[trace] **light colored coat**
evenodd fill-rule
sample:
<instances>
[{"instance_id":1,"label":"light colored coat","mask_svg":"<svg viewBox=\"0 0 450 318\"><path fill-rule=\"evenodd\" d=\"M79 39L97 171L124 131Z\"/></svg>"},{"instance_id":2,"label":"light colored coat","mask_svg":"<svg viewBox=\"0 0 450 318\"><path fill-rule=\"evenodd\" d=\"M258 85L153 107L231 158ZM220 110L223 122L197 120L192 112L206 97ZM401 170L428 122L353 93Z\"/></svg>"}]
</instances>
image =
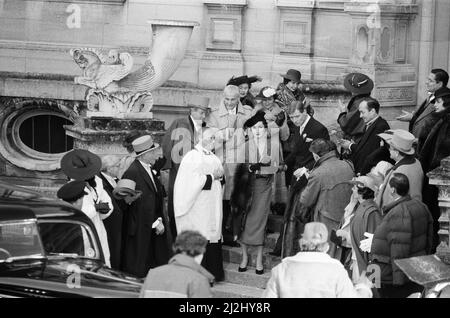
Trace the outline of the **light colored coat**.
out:
<instances>
[{"instance_id":1,"label":"light colored coat","mask_svg":"<svg viewBox=\"0 0 450 318\"><path fill-rule=\"evenodd\" d=\"M211 273L195 262L194 258L183 254L177 254L169 260L168 264L150 270L146 278L140 294L140 298L208 298L212 297L212 293L210 289L210 283L214 278Z\"/></svg>"},{"instance_id":2,"label":"light colored coat","mask_svg":"<svg viewBox=\"0 0 450 318\"><path fill-rule=\"evenodd\" d=\"M409 193L411 197L420 201L422 200L422 191L424 176L423 170L419 160L412 158L404 158L394 165L392 169L388 170L387 174L383 182L377 195L376 201L377 205L381 208L392 202L392 197L390 196L391 188L389 182L392 177L394 173L403 173L408 177L410 189Z\"/></svg>"},{"instance_id":3,"label":"light colored coat","mask_svg":"<svg viewBox=\"0 0 450 318\"><path fill-rule=\"evenodd\" d=\"M95 187L96 192L89 186L85 186L85 192L88 194L83 197L82 206L81 210L89 217L94 224L96 230L99 237L101 246L104 256L105 260L105 264L110 267L110 254L106 230L102 220L110 216L113 211L113 205L110 197L103 187L102 179L95 175L96 189ZM101 202L108 203L110 209L108 213L104 214L98 213L94 205Z\"/></svg>"},{"instance_id":4,"label":"light colored coat","mask_svg":"<svg viewBox=\"0 0 450 318\"><path fill-rule=\"evenodd\" d=\"M315 222L321 222L325 224L329 232L333 229L337 229L341 221L344 214L345 208L349 201L352 193L350 182L354 175L353 169L351 163L347 161L339 160L334 152L329 152L321 157L317 162L314 169L311 172L308 178L308 183L301 195L300 200L302 205L313 210L313 218Z\"/></svg>"},{"instance_id":5,"label":"light colored coat","mask_svg":"<svg viewBox=\"0 0 450 318\"><path fill-rule=\"evenodd\" d=\"M197 145L194 149L188 152L182 159L174 185L174 210L177 232L178 234L185 230L193 230L198 231L212 243L216 243L221 239L222 233L222 198L223 194L222 185L219 180L214 180L213 173L216 169L222 169L222 165L218 157Z\"/></svg>"},{"instance_id":6,"label":"light colored coat","mask_svg":"<svg viewBox=\"0 0 450 318\"><path fill-rule=\"evenodd\" d=\"M299 252L295 256L284 258L281 263L272 269L271 277L263 294L264 298L344 298L371 297L370 289L360 286L354 287L344 267L338 260L331 258L328 254L320 252Z\"/></svg>"},{"instance_id":7,"label":"light colored coat","mask_svg":"<svg viewBox=\"0 0 450 318\"><path fill-rule=\"evenodd\" d=\"M211 112L205 120L207 126L220 129L222 139L225 140L225 151L222 149L217 149L216 154L222 162L224 167L226 181L224 191L224 200L229 200L230 198L234 182L234 176L238 163L236 159L238 151L237 150L241 144L245 142L245 136L243 126L247 119L251 118L252 112L252 108L247 105L243 105L239 102L236 115L230 115L223 101L223 99L218 106L212 108Z\"/></svg>"}]
</instances>

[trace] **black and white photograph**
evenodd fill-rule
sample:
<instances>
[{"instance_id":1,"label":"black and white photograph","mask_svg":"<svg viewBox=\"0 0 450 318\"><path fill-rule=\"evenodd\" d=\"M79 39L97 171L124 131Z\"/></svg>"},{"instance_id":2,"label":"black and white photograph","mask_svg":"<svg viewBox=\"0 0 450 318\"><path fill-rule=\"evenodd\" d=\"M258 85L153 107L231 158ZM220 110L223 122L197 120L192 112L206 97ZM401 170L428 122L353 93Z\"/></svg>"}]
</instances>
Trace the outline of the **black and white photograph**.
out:
<instances>
[{"instance_id":1,"label":"black and white photograph","mask_svg":"<svg viewBox=\"0 0 450 318\"><path fill-rule=\"evenodd\" d=\"M283 309L273 298L355 298L359 299L450 298L450 87L450 0L0 0L0 298L131 298L164 299L168 312L213 316L243 313L276 314ZM201 298L192 303L184 298Z\"/></svg>"}]
</instances>

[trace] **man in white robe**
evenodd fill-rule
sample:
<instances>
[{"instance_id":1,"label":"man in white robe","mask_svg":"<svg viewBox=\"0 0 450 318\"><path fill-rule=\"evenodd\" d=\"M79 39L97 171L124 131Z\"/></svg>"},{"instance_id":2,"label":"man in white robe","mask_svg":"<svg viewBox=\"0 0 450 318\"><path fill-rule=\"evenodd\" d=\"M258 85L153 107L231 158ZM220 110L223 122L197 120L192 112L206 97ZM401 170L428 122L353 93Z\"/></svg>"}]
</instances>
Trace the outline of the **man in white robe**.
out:
<instances>
[{"instance_id":1,"label":"man in white robe","mask_svg":"<svg viewBox=\"0 0 450 318\"><path fill-rule=\"evenodd\" d=\"M207 251L201 264L215 276L216 281L220 281L224 279L221 245L222 231L222 217L223 177L224 171L220 159L211 151L214 149L215 137L218 129L210 128L204 128L196 146L183 157L177 175L174 186L174 210L177 232L180 233L185 230L193 230L198 231L208 239Z\"/></svg>"}]
</instances>

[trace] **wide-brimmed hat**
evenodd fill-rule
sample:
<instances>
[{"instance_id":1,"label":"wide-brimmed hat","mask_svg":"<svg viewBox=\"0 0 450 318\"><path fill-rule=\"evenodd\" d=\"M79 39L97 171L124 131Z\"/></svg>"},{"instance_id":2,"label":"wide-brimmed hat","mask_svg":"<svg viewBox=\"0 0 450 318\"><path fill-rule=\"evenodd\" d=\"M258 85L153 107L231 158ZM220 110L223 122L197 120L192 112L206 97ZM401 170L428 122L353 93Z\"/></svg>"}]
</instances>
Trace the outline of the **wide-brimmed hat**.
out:
<instances>
[{"instance_id":1,"label":"wide-brimmed hat","mask_svg":"<svg viewBox=\"0 0 450 318\"><path fill-rule=\"evenodd\" d=\"M242 75L244 76L234 77L234 76L228 81L227 85L231 85L238 86L245 83L249 84L249 85L255 82L260 81L261 81L261 78L257 76L252 76Z\"/></svg>"},{"instance_id":2,"label":"wide-brimmed hat","mask_svg":"<svg viewBox=\"0 0 450 318\"><path fill-rule=\"evenodd\" d=\"M126 197L130 197L132 199L137 199L142 193L143 192L139 190L135 190L136 184L136 182L130 179L122 179L120 180L119 180L116 187L114 188L113 193L113 197L117 199L122 199Z\"/></svg>"},{"instance_id":3,"label":"wide-brimmed hat","mask_svg":"<svg viewBox=\"0 0 450 318\"><path fill-rule=\"evenodd\" d=\"M65 154L62 158L60 162L61 168L64 174L65 174L70 178L76 180L87 180L93 177L100 172L102 166L101 159L99 156L87 150L79 149L75 149Z\"/></svg>"},{"instance_id":4,"label":"wide-brimmed hat","mask_svg":"<svg viewBox=\"0 0 450 318\"><path fill-rule=\"evenodd\" d=\"M284 78L286 78L294 82L296 82L300 83L301 81L301 72L297 70L293 69L289 69L286 74L279 74Z\"/></svg>"},{"instance_id":5,"label":"wide-brimmed hat","mask_svg":"<svg viewBox=\"0 0 450 318\"><path fill-rule=\"evenodd\" d=\"M276 90L273 88L269 86L266 86L262 88L256 97L262 99L267 99L276 95Z\"/></svg>"},{"instance_id":6,"label":"wide-brimmed hat","mask_svg":"<svg viewBox=\"0 0 450 318\"><path fill-rule=\"evenodd\" d=\"M57 197L65 201L69 202L73 202L87 194L85 191L86 183L87 182L83 181L79 180L80 181L72 181L67 183L60 188L57 192Z\"/></svg>"},{"instance_id":7,"label":"wide-brimmed hat","mask_svg":"<svg viewBox=\"0 0 450 318\"><path fill-rule=\"evenodd\" d=\"M145 135L135 139L132 143L133 149L137 156L143 155L145 153L149 151L159 147L159 143L154 143L153 138L149 135Z\"/></svg>"},{"instance_id":8,"label":"wide-brimmed hat","mask_svg":"<svg viewBox=\"0 0 450 318\"><path fill-rule=\"evenodd\" d=\"M434 92L435 99L444 97L445 96L449 96L450 94L450 88L446 87L442 87L438 89Z\"/></svg>"},{"instance_id":9,"label":"wide-brimmed hat","mask_svg":"<svg viewBox=\"0 0 450 318\"><path fill-rule=\"evenodd\" d=\"M244 123L243 128L245 129L251 127L252 127L257 123L261 121L266 126L267 126L267 122L265 118L265 112L260 110L260 111L257 112Z\"/></svg>"},{"instance_id":10,"label":"wide-brimmed hat","mask_svg":"<svg viewBox=\"0 0 450 318\"><path fill-rule=\"evenodd\" d=\"M415 151L413 145L416 140L415 136L407 131L402 129L398 129L394 130L387 131L393 133L383 133L378 135L386 141L389 145L402 152L408 155L412 155Z\"/></svg>"},{"instance_id":11,"label":"wide-brimmed hat","mask_svg":"<svg viewBox=\"0 0 450 318\"><path fill-rule=\"evenodd\" d=\"M353 184L358 185L361 187L365 187L370 189L375 192L378 190L380 185L379 180L375 179L374 177L370 175L365 175L367 176L361 176L353 178L349 183Z\"/></svg>"},{"instance_id":12,"label":"wide-brimmed hat","mask_svg":"<svg viewBox=\"0 0 450 318\"><path fill-rule=\"evenodd\" d=\"M361 73L350 73L345 76L344 81L344 85L346 89L355 94L369 94L373 90L374 84L372 80L366 75Z\"/></svg>"},{"instance_id":13,"label":"wide-brimmed hat","mask_svg":"<svg viewBox=\"0 0 450 318\"><path fill-rule=\"evenodd\" d=\"M196 96L192 96L189 100L187 104L188 107L194 108L198 108L202 109L206 111L211 109L209 105L210 100L208 97Z\"/></svg>"}]
</instances>

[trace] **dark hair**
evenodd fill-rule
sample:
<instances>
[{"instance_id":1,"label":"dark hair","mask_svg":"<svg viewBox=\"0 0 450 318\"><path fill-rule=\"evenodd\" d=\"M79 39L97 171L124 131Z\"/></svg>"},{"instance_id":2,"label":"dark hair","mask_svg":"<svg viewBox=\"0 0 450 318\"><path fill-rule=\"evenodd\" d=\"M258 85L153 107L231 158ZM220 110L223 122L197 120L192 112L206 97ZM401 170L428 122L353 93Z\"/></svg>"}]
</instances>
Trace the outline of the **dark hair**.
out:
<instances>
[{"instance_id":1,"label":"dark hair","mask_svg":"<svg viewBox=\"0 0 450 318\"><path fill-rule=\"evenodd\" d=\"M310 152L314 153L321 157L327 153L338 150L336 145L333 141L320 138L313 140L309 148Z\"/></svg>"},{"instance_id":2,"label":"dark hair","mask_svg":"<svg viewBox=\"0 0 450 318\"><path fill-rule=\"evenodd\" d=\"M287 78L283 78L283 84L285 85L289 83L289 82L293 80Z\"/></svg>"},{"instance_id":3,"label":"dark hair","mask_svg":"<svg viewBox=\"0 0 450 318\"><path fill-rule=\"evenodd\" d=\"M131 131L126 135L124 140L122 144L127 150L129 153L133 152L134 148L133 150L132 142L143 135L140 131L136 130L132 130L134 131Z\"/></svg>"},{"instance_id":4,"label":"dark hair","mask_svg":"<svg viewBox=\"0 0 450 318\"><path fill-rule=\"evenodd\" d=\"M444 88L445 87L446 87L448 83L449 79L449 75L448 74L445 70L441 69L432 69L431 72L432 73L436 76L435 77L436 82L442 82Z\"/></svg>"},{"instance_id":5,"label":"dark hair","mask_svg":"<svg viewBox=\"0 0 450 318\"><path fill-rule=\"evenodd\" d=\"M362 98L361 103L366 100L368 109L370 112L372 109L376 109L375 110L378 115L380 109L380 105L378 101L375 99L371 97L367 97L363 99Z\"/></svg>"},{"instance_id":6,"label":"dark hair","mask_svg":"<svg viewBox=\"0 0 450 318\"><path fill-rule=\"evenodd\" d=\"M450 95L446 95L446 96L439 97L443 100L443 104L444 108L448 108L450 105Z\"/></svg>"},{"instance_id":7,"label":"dark hair","mask_svg":"<svg viewBox=\"0 0 450 318\"><path fill-rule=\"evenodd\" d=\"M409 192L409 182L408 178L405 174L399 173L393 173L393 175L389 182L390 187L396 189L397 194L401 196L406 196Z\"/></svg>"},{"instance_id":8,"label":"dark hair","mask_svg":"<svg viewBox=\"0 0 450 318\"><path fill-rule=\"evenodd\" d=\"M299 110L300 113L303 113L306 109L306 113L311 116L315 113L314 112L310 104L307 105L307 108L301 101L293 100L289 106L288 104L288 114L291 114L295 112L295 110Z\"/></svg>"},{"instance_id":9,"label":"dark hair","mask_svg":"<svg viewBox=\"0 0 450 318\"><path fill-rule=\"evenodd\" d=\"M363 188L358 187L357 193L363 197L361 198L365 200L369 199L373 199L375 196L375 194L373 190L367 187L363 187Z\"/></svg>"},{"instance_id":10,"label":"dark hair","mask_svg":"<svg viewBox=\"0 0 450 318\"><path fill-rule=\"evenodd\" d=\"M208 240L201 234L197 231L186 230L180 233L176 238L176 240L173 246L174 253L177 254L184 253L192 257L205 253Z\"/></svg>"}]
</instances>

